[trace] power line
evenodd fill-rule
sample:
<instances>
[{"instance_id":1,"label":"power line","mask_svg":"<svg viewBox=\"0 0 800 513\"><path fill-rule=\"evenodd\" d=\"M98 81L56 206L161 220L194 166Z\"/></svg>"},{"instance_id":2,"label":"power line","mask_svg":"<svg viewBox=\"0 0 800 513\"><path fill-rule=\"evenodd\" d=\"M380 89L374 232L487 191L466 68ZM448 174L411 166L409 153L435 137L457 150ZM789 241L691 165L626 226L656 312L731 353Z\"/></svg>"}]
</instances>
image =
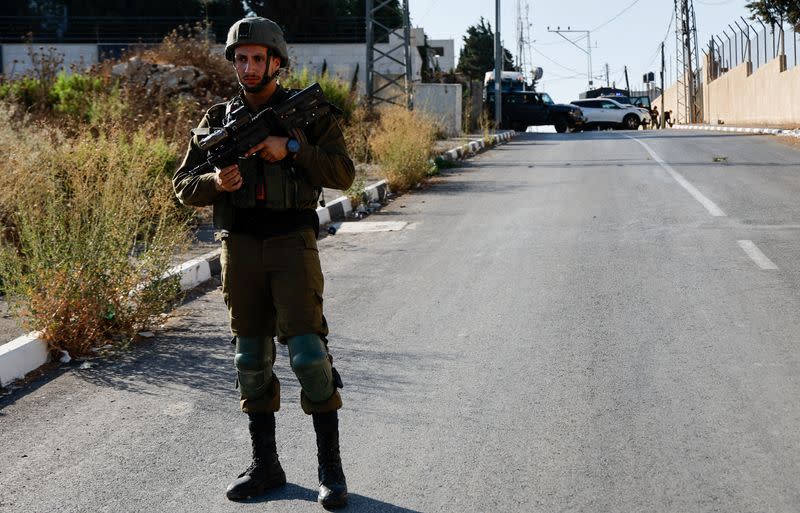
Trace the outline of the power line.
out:
<instances>
[{"instance_id":1,"label":"power line","mask_svg":"<svg viewBox=\"0 0 800 513\"><path fill-rule=\"evenodd\" d=\"M592 32L604 27L617 19L631 8L642 0L634 0L631 4L626 7L610 19L590 30ZM564 44L564 41L550 41L538 43L539 46L545 46L560 45ZM573 40L574 43L578 43L587 37L586 35L582 35Z\"/></svg>"},{"instance_id":2,"label":"power line","mask_svg":"<svg viewBox=\"0 0 800 513\"><path fill-rule=\"evenodd\" d=\"M590 30L593 32L596 31L605 26L609 24L617 19L635 5L642 0L634 0L631 4L626 7L612 18L600 25Z\"/></svg>"},{"instance_id":3,"label":"power line","mask_svg":"<svg viewBox=\"0 0 800 513\"><path fill-rule=\"evenodd\" d=\"M532 47L533 50L540 55L549 61L556 65L573 73L582 73L571 68L565 66L552 59L548 56L543 53L536 48Z\"/></svg>"},{"instance_id":4,"label":"power line","mask_svg":"<svg viewBox=\"0 0 800 513\"><path fill-rule=\"evenodd\" d=\"M666 43L668 37L669 37L673 21L674 21L674 10L671 16L670 15L670 20L664 37L661 42L657 46L655 52L648 63L646 67L649 68L660 53L661 45Z\"/></svg>"},{"instance_id":5,"label":"power line","mask_svg":"<svg viewBox=\"0 0 800 513\"><path fill-rule=\"evenodd\" d=\"M567 76L555 74L548 74L548 80L552 80L557 79L561 80L576 79L582 78L586 75L583 73L578 73L576 74Z\"/></svg>"}]
</instances>

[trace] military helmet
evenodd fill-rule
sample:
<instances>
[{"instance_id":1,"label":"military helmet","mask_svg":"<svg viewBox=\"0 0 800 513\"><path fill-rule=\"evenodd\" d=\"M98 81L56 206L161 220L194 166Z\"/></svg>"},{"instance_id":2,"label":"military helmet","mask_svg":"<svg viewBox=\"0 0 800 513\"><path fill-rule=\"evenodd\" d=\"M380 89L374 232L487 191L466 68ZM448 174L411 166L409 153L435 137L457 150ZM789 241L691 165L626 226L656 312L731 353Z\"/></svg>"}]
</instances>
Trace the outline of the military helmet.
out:
<instances>
[{"instance_id":1,"label":"military helmet","mask_svg":"<svg viewBox=\"0 0 800 513\"><path fill-rule=\"evenodd\" d=\"M246 17L234 23L230 28L228 32L225 49L226 60L233 61L236 46L244 44L252 44L265 46L273 50L281 59L281 67L288 67L288 52L283 32L277 23L269 19L260 17Z\"/></svg>"}]
</instances>

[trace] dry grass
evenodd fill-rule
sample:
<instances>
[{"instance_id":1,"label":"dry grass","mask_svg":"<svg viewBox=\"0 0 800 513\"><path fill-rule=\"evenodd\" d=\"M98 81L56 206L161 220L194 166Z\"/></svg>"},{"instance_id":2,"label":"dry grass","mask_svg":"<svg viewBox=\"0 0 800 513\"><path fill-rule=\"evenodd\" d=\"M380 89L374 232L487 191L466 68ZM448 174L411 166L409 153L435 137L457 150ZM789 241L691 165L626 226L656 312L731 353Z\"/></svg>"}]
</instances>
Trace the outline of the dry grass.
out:
<instances>
[{"instance_id":1,"label":"dry grass","mask_svg":"<svg viewBox=\"0 0 800 513\"><path fill-rule=\"evenodd\" d=\"M491 137L495 129L494 121L485 110L483 110L479 119L479 125L484 143L488 145L491 143Z\"/></svg>"},{"instance_id":2,"label":"dry grass","mask_svg":"<svg viewBox=\"0 0 800 513\"><path fill-rule=\"evenodd\" d=\"M369 163L373 161L373 157L370 142L370 140L377 127L378 116L370 113L365 106L359 105L354 111L349 123L343 127L343 133L347 146L349 154L355 162L365 163Z\"/></svg>"},{"instance_id":3,"label":"dry grass","mask_svg":"<svg viewBox=\"0 0 800 513\"><path fill-rule=\"evenodd\" d=\"M390 107L381 111L378 127L371 139L371 147L376 160L381 165L384 176L393 190L405 190L423 181L430 171L432 166L430 161L436 130L434 123L423 114L400 107Z\"/></svg>"},{"instance_id":4,"label":"dry grass","mask_svg":"<svg viewBox=\"0 0 800 513\"><path fill-rule=\"evenodd\" d=\"M54 351L64 349L74 355L85 354L92 348L112 340L125 341L162 311L175 294L175 283L163 280L147 287L138 286L164 275L173 254L186 240L185 219L175 207L167 168L173 167L175 150L162 139L153 139L144 131L133 133L111 126L93 134L90 130L68 139L59 131L22 125L2 125L0 129L0 167L7 171L0 175L0 206L15 231L0 247L0 276L9 299L28 324L27 328L41 330Z\"/></svg>"}]
</instances>

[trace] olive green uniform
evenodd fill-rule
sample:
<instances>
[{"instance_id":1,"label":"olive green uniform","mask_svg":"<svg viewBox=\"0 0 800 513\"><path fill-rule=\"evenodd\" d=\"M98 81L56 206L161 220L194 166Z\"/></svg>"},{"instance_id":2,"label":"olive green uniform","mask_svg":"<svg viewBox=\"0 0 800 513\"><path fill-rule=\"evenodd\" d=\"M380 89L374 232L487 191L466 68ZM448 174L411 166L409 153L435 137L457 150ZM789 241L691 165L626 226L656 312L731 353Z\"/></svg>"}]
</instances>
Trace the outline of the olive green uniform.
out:
<instances>
[{"instance_id":1,"label":"olive green uniform","mask_svg":"<svg viewBox=\"0 0 800 513\"><path fill-rule=\"evenodd\" d=\"M228 102L212 106L196 130L182 164L173 177L174 190L182 203L194 206L213 205L214 226L221 234L223 295L230 314L230 327L237 345L236 363L242 410L247 413L274 412L280 408L279 384L271 369L276 355L273 337L289 346L292 367L301 383L301 403L306 413L323 413L341 408L341 399L336 387L341 385L325 343L328 330L322 311L323 281L316 240L320 225L315 209L321 187L347 189L353 182L355 171L338 124L332 115L322 117L304 130L308 142L301 145L294 158L290 155L280 163L270 164L256 156L238 161L247 187L255 180L259 184L256 195L242 201L236 193L217 192L213 172L193 177L188 172L206 160L206 154L197 145L206 130L222 126L227 115L244 102L240 96ZM279 86L267 104L279 104L290 94ZM319 370L320 358L327 360L326 369ZM321 376L326 383L321 392L318 385ZM277 130L273 135L287 136Z\"/></svg>"}]
</instances>

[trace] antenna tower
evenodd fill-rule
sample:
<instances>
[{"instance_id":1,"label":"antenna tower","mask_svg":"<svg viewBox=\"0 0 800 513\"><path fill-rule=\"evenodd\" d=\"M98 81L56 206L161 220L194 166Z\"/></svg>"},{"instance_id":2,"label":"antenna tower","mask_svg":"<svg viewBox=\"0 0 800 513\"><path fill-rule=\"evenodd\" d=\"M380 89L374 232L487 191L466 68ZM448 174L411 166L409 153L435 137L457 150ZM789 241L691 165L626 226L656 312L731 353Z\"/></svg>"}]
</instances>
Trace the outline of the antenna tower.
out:
<instances>
[{"instance_id":1,"label":"antenna tower","mask_svg":"<svg viewBox=\"0 0 800 513\"><path fill-rule=\"evenodd\" d=\"M529 13L530 9L528 0L516 0L517 26L517 42L516 57L518 70L525 74L530 74L532 82L534 77L532 56L531 51L531 46Z\"/></svg>"},{"instance_id":2,"label":"antenna tower","mask_svg":"<svg viewBox=\"0 0 800 513\"><path fill-rule=\"evenodd\" d=\"M677 105L676 122L681 123L697 123L702 121L702 111L700 99L699 62L695 13L692 0L674 0L676 21L676 70L677 92Z\"/></svg>"},{"instance_id":3,"label":"antenna tower","mask_svg":"<svg viewBox=\"0 0 800 513\"><path fill-rule=\"evenodd\" d=\"M394 28L384 25L380 20L380 14L384 14L392 9L391 0L366 0L366 89L368 105L372 107L380 103L386 103L404 106L409 110L413 109L412 73L410 47L411 42L409 9L408 0L401 0L403 26ZM378 47L378 42L385 41L392 43L391 35L397 36L398 41L395 46L384 50ZM390 66L401 69L403 74L390 73L386 68ZM376 69L376 63L385 68L381 70Z\"/></svg>"}]
</instances>

